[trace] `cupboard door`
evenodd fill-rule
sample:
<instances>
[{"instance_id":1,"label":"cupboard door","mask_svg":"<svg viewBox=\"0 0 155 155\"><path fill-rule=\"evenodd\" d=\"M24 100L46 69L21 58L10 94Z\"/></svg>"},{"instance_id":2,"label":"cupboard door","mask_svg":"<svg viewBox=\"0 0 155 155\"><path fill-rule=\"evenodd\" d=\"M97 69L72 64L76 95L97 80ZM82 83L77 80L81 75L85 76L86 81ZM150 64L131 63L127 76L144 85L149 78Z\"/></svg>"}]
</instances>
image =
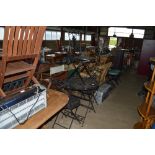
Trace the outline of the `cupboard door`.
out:
<instances>
[{"instance_id":1,"label":"cupboard door","mask_svg":"<svg viewBox=\"0 0 155 155\"><path fill-rule=\"evenodd\" d=\"M142 48L141 53L140 60L138 69L138 73L141 75L147 75L149 72L150 68L149 61L150 57L155 57L155 40L145 40L144 39Z\"/></svg>"}]
</instances>

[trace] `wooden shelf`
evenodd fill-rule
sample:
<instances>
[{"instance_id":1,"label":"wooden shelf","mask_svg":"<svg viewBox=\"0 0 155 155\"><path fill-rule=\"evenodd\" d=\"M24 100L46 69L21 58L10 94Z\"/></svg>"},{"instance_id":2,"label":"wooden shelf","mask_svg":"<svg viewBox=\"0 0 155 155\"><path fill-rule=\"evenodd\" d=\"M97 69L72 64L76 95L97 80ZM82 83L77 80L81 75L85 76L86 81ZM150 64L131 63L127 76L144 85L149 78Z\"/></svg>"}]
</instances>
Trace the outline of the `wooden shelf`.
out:
<instances>
[{"instance_id":1,"label":"wooden shelf","mask_svg":"<svg viewBox=\"0 0 155 155\"><path fill-rule=\"evenodd\" d=\"M26 123L22 125L19 125L15 128L18 129L34 129L38 128L42 125L53 116L59 111L67 104L69 99L67 95L61 92L56 91L52 90L49 90L48 95L49 96L48 99L48 103L47 108L44 109L34 115L30 118L29 119Z\"/></svg>"},{"instance_id":2,"label":"wooden shelf","mask_svg":"<svg viewBox=\"0 0 155 155\"><path fill-rule=\"evenodd\" d=\"M144 123L143 122L139 122L135 124L133 128L136 129L145 129Z\"/></svg>"},{"instance_id":3,"label":"wooden shelf","mask_svg":"<svg viewBox=\"0 0 155 155\"><path fill-rule=\"evenodd\" d=\"M155 68L153 70L152 76L150 81L144 83L144 86L148 92L147 93L146 97L145 98L145 103L144 103L139 106L138 107L138 111L142 119L142 122L135 124L134 128L150 128L155 119L155 107L152 106L153 102L153 98L155 94Z\"/></svg>"},{"instance_id":4,"label":"wooden shelf","mask_svg":"<svg viewBox=\"0 0 155 155\"><path fill-rule=\"evenodd\" d=\"M151 106L148 116L146 114L147 109L148 105L149 104L143 103L145 104L141 104L138 108L138 111L143 118L147 118L145 117L150 118L155 118L155 109Z\"/></svg>"},{"instance_id":5,"label":"wooden shelf","mask_svg":"<svg viewBox=\"0 0 155 155\"><path fill-rule=\"evenodd\" d=\"M145 81L144 86L148 91L153 93L154 94L155 94L155 92L153 92L153 83L151 82L146 82Z\"/></svg>"}]
</instances>

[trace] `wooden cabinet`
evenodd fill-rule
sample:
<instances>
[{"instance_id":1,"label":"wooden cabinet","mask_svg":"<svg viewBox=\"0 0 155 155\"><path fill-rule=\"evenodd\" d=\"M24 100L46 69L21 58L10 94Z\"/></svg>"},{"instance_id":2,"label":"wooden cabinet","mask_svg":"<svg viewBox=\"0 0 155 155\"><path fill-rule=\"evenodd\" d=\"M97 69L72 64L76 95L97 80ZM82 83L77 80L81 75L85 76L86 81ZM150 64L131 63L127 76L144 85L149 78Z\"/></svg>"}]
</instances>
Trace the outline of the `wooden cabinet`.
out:
<instances>
[{"instance_id":1,"label":"wooden cabinet","mask_svg":"<svg viewBox=\"0 0 155 155\"><path fill-rule=\"evenodd\" d=\"M155 57L155 40L145 40L144 39L142 48L141 53L140 60L138 68L138 74L143 75L147 75L149 71L150 67L149 65L149 61L150 57Z\"/></svg>"}]
</instances>

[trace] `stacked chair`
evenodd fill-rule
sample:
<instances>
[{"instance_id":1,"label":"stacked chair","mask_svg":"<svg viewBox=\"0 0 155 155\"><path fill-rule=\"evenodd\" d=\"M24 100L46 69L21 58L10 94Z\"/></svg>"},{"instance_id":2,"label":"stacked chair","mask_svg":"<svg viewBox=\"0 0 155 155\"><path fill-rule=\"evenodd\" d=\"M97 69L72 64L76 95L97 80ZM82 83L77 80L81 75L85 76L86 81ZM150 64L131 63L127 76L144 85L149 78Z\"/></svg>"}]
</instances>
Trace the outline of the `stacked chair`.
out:
<instances>
[{"instance_id":1,"label":"stacked chair","mask_svg":"<svg viewBox=\"0 0 155 155\"><path fill-rule=\"evenodd\" d=\"M83 64L80 63L78 66L74 65L75 67L74 71L72 72L68 78L64 81L63 82L63 89L64 89L68 92L69 96L69 100L67 108L71 113L72 114L72 118L76 120L83 125L89 109L95 111L93 104L94 96L94 92L95 92L97 88L97 84L93 78L88 77L82 78L80 74L81 70L86 70L86 72L88 72L88 68ZM76 113L79 106L85 107L86 109L86 111L84 115L85 116L81 116ZM80 102L80 100L83 100L88 101L88 105L85 105ZM74 116L72 111L75 109L76 109L74 114ZM69 106L72 104L74 106ZM57 126L59 124L56 122ZM65 108L64 110L66 110L66 106ZM74 100L71 99L74 98ZM63 110L62 112L64 114ZM72 120L71 123L72 125ZM77 94L78 92L78 96ZM57 121L57 117L56 120ZM78 104L79 103L81 104Z\"/></svg>"},{"instance_id":2,"label":"stacked chair","mask_svg":"<svg viewBox=\"0 0 155 155\"><path fill-rule=\"evenodd\" d=\"M106 97L107 99L107 97L110 93L111 89L112 91L113 86L109 81L108 77L107 76L109 70L112 65L112 62L107 62L106 64L106 60L103 64L101 63L100 65L96 66L96 69L94 70L94 74L98 83L99 87L96 91L95 94L96 103L99 104L101 104Z\"/></svg>"},{"instance_id":3,"label":"stacked chair","mask_svg":"<svg viewBox=\"0 0 155 155\"><path fill-rule=\"evenodd\" d=\"M27 122L28 119L35 114L46 107L47 107L46 93L46 89L40 85L34 75L39 59L43 37L46 27L42 26L6 26L4 33L3 45L2 56L0 59L0 119L0 128L4 129L13 128L19 125L22 125Z\"/></svg>"},{"instance_id":4,"label":"stacked chair","mask_svg":"<svg viewBox=\"0 0 155 155\"><path fill-rule=\"evenodd\" d=\"M81 105L80 99L72 94L73 93L69 90L66 91L65 88L67 88L63 85L65 85L65 83L63 79L58 79L58 77L55 79L53 76L51 80L52 82L52 83L55 87L56 90L63 92L67 94L68 94L69 98L69 100L67 104L56 116L55 120L53 124L53 128L55 128L55 125L57 125L63 128L70 129L72 126L72 124L74 120L76 121L83 126L85 117L78 114L77 113L78 109ZM58 119L60 115L61 114L66 117L70 118L71 120L68 126L65 125L59 122Z\"/></svg>"},{"instance_id":5,"label":"stacked chair","mask_svg":"<svg viewBox=\"0 0 155 155\"><path fill-rule=\"evenodd\" d=\"M5 30L3 45L2 60L0 60L0 97L6 97L7 95L11 95L17 93L22 90L27 88L30 84L31 80L36 84L38 84L38 82L34 76L35 70L39 59L41 48L42 41L43 37L46 27L42 26L26 26L16 26L18 27L12 26L7 26L6 25Z\"/></svg>"},{"instance_id":6,"label":"stacked chair","mask_svg":"<svg viewBox=\"0 0 155 155\"><path fill-rule=\"evenodd\" d=\"M62 128L71 128L74 120L78 122L82 125L84 124L84 117L77 114L78 109L81 105L80 99L72 95L72 92L68 90L66 92L65 87L65 82L67 79L67 73L62 66L62 70L59 69L57 72L54 68L58 66L52 67L50 65L48 66L39 66L41 67L37 70L40 71L41 71L39 81L40 79L41 83L45 84L48 89L52 88L53 89L66 93L69 97L69 100L67 104L56 116L53 124L53 128L57 127L56 126L56 125L61 127ZM60 120L58 119L60 115L67 117L68 117L68 122L70 121L69 125L66 125L58 121Z\"/></svg>"},{"instance_id":7,"label":"stacked chair","mask_svg":"<svg viewBox=\"0 0 155 155\"><path fill-rule=\"evenodd\" d=\"M112 59L112 66L110 70L108 72L108 77L109 79L114 85L115 86L119 84L120 76L123 68L122 68L123 66L124 52L123 50L117 49L115 50L115 54Z\"/></svg>"},{"instance_id":8,"label":"stacked chair","mask_svg":"<svg viewBox=\"0 0 155 155\"><path fill-rule=\"evenodd\" d=\"M88 57L82 58L83 57L79 58L79 62L78 66L76 66L74 71L70 76L66 85L66 88L71 90L77 92L82 96L79 98L85 100L89 102L89 104L88 108L94 111L95 113L95 110L93 104L93 99L96 102L95 100L94 93L98 88L98 84L95 77L94 77L92 73L92 68L94 68L89 66L89 65L93 66L94 60L92 59L86 58ZM81 76L81 73L85 73L86 76Z\"/></svg>"},{"instance_id":9,"label":"stacked chair","mask_svg":"<svg viewBox=\"0 0 155 155\"><path fill-rule=\"evenodd\" d=\"M63 71L58 74L51 75L47 76L47 71L46 73L42 73L42 79L45 75L45 79L49 79L49 81L51 87L51 83L55 90L61 91L68 94L69 98L69 102L68 103L56 116L53 124L53 128L57 127L56 126L56 125L61 127L62 128L71 128L74 120L78 122L83 126L84 123L88 112L91 110L95 112L94 103L98 104L97 103L95 95L95 92L98 90L99 86L106 82L107 78L108 71L112 64L111 62L107 63L106 64L106 59L100 63L96 64L98 63L92 60L94 59L80 58L76 59L76 61L71 61L73 69L71 73L67 76L61 77L61 75L65 73ZM67 117L69 117L71 120L70 124L66 126L66 124L61 122L61 120L59 119L61 115ZM78 110L81 106L82 107L86 110L85 111L83 115L78 114ZM82 100L87 101L83 103L82 104Z\"/></svg>"},{"instance_id":10,"label":"stacked chair","mask_svg":"<svg viewBox=\"0 0 155 155\"><path fill-rule=\"evenodd\" d=\"M77 113L78 109L80 106L80 99L75 97L76 96L69 95L69 100L66 106L57 114L53 124L53 128L55 128L55 125L57 125L63 128L70 129L72 126L74 120L78 121L80 125L82 122L82 126L84 122L83 123L84 118L85 117L83 117L78 114ZM71 120L69 124L69 126L67 126L63 124L58 121L58 118L60 115L61 114L66 117L69 117Z\"/></svg>"},{"instance_id":11,"label":"stacked chair","mask_svg":"<svg viewBox=\"0 0 155 155\"><path fill-rule=\"evenodd\" d=\"M97 80L99 83L99 85L104 84L102 83L106 82L107 75L109 70L112 65L112 62L108 62L108 63L98 66L97 66L96 70L96 74Z\"/></svg>"}]
</instances>

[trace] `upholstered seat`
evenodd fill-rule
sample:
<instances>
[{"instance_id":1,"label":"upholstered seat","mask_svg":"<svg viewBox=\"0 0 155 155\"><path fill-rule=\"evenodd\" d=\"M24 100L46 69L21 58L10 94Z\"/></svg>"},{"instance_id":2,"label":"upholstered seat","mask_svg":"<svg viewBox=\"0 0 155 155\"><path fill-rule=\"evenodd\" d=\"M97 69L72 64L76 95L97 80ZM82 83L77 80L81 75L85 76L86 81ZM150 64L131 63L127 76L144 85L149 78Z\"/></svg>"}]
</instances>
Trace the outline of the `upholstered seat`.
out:
<instances>
[{"instance_id":1,"label":"upholstered seat","mask_svg":"<svg viewBox=\"0 0 155 155\"><path fill-rule=\"evenodd\" d=\"M122 72L121 71L116 69L110 69L108 72L109 75L117 76L118 75Z\"/></svg>"}]
</instances>

